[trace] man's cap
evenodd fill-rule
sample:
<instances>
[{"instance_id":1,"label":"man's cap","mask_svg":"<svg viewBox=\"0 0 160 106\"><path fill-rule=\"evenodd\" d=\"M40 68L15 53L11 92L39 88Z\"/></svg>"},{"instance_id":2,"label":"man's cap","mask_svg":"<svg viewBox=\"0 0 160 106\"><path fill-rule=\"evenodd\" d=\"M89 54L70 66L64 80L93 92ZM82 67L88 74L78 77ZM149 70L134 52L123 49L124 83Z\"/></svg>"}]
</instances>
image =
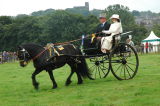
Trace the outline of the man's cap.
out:
<instances>
[{"instance_id":1,"label":"man's cap","mask_svg":"<svg viewBox=\"0 0 160 106\"><path fill-rule=\"evenodd\" d=\"M99 13L99 18L106 18L106 13L101 13L100 15Z\"/></svg>"}]
</instances>

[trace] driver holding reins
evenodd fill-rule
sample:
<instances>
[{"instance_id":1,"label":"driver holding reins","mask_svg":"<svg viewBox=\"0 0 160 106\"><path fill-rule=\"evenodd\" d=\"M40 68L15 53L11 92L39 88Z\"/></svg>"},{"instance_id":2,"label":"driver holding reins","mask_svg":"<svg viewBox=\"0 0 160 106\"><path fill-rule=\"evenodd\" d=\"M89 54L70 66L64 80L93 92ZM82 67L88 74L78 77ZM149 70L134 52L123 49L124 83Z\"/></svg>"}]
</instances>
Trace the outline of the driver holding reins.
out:
<instances>
[{"instance_id":1,"label":"driver holding reins","mask_svg":"<svg viewBox=\"0 0 160 106\"><path fill-rule=\"evenodd\" d=\"M99 21L101 23L97 26L96 33L96 37L101 37L108 36L111 34L107 34L107 35L101 32L104 30L109 30L110 26L110 23L107 22L106 14L104 13L103 13L99 15Z\"/></svg>"}]
</instances>

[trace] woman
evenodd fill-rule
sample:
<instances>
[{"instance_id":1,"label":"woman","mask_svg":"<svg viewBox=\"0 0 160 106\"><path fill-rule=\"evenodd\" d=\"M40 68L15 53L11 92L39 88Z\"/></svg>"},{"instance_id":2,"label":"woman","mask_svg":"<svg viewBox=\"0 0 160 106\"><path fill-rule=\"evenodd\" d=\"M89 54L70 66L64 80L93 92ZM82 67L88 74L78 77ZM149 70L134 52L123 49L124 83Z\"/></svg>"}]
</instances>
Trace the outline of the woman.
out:
<instances>
[{"instance_id":1,"label":"woman","mask_svg":"<svg viewBox=\"0 0 160 106\"><path fill-rule=\"evenodd\" d=\"M118 14L113 14L111 18L110 18L112 21L113 22L110 27L109 30L103 30L102 33L108 34L112 34L110 36L102 37L101 42L101 51L104 53L109 52L111 50L112 46L112 40L113 36L118 34L122 33L122 27L119 16ZM116 39L118 39L116 40L120 39L120 37L119 35Z\"/></svg>"}]
</instances>

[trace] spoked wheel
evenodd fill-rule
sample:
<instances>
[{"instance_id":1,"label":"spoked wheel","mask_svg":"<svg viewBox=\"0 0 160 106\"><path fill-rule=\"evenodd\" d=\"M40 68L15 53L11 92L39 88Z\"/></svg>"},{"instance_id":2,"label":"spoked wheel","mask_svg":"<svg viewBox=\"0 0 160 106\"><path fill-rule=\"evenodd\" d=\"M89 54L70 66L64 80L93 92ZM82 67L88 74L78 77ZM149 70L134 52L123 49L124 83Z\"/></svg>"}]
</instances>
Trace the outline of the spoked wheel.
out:
<instances>
[{"instance_id":1,"label":"spoked wheel","mask_svg":"<svg viewBox=\"0 0 160 106\"><path fill-rule=\"evenodd\" d=\"M110 69L109 65L109 61L107 60L109 60L108 56L101 56L99 57L93 57L88 59L87 62L87 63L92 75L92 78L96 79L97 78L105 78L109 73Z\"/></svg>"},{"instance_id":2,"label":"spoked wheel","mask_svg":"<svg viewBox=\"0 0 160 106\"><path fill-rule=\"evenodd\" d=\"M136 74L138 70L139 62L138 56L137 53L133 47L129 45L124 43L120 43L116 48L115 46L115 50L114 48L110 55L109 63L110 63L111 70L114 76L119 80L125 80L132 79Z\"/></svg>"}]
</instances>

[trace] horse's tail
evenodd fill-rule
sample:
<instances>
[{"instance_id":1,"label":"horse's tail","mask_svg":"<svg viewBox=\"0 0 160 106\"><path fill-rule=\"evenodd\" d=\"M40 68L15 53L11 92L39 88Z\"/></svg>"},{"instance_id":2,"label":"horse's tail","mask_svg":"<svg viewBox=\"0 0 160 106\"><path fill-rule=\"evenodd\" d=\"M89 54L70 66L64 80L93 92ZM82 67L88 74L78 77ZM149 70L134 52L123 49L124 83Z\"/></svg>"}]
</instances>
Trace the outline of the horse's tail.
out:
<instances>
[{"instance_id":1,"label":"horse's tail","mask_svg":"<svg viewBox=\"0 0 160 106\"><path fill-rule=\"evenodd\" d=\"M85 78L87 77L92 80L94 80L91 76L91 74L85 59L84 57L79 57L78 61L79 59L79 62L77 64L77 69L81 76ZM81 51L80 50L80 55L82 55Z\"/></svg>"}]
</instances>

